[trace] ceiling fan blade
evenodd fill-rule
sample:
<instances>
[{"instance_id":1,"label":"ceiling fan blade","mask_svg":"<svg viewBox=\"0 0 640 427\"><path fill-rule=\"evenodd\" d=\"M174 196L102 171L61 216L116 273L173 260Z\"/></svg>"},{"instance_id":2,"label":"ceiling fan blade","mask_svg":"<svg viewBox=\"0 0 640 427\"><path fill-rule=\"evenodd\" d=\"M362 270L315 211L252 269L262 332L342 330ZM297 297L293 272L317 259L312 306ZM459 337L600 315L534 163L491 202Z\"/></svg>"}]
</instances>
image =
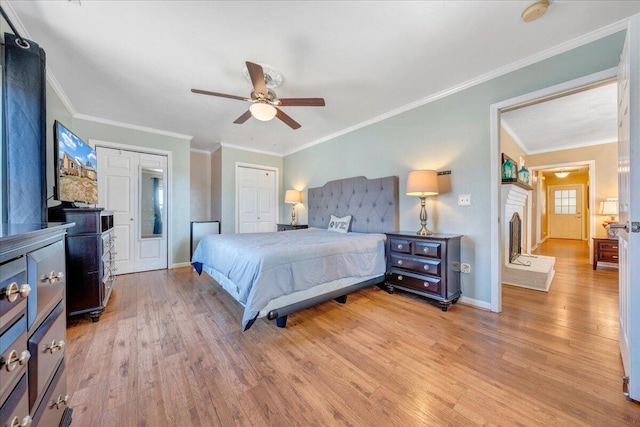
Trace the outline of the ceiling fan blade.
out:
<instances>
[{"instance_id":1,"label":"ceiling fan blade","mask_svg":"<svg viewBox=\"0 0 640 427\"><path fill-rule=\"evenodd\" d=\"M281 110L277 108L276 107L277 112L276 113L276 117L293 129L297 129L301 127L301 125Z\"/></svg>"},{"instance_id":2,"label":"ceiling fan blade","mask_svg":"<svg viewBox=\"0 0 640 427\"><path fill-rule=\"evenodd\" d=\"M192 92L197 94L201 94L214 96L221 97L238 100L247 101L251 101L245 97L243 97L232 95L215 92L208 91L196 89L191 89Z\"/></svg>"},{"instance_id":3,"label":"ceiling fan blade","mask_svg":"<svg viewBox=\"0 0 640 427\"><path fill-rule=\"evenodd\" d=\"M237 124L241 124L247 121L252 115L250 110L247 110L246 112L236 119L233 123Z\"/></svg>"},{"instance_id":4,"label":"ceiling fan blade","mask_svg":"<svg viewBox=\"0 0 640 427\"><path fill-rule=\"evenodd\" d=\"M278 101L280 101L279 106L315 106L320 107L325 106L325 100L322 98L278 98Z\"/></svg>"},{"instance_id":5,"label":"ceiling fan blade","mask_svg":"<svg viewBox=\"0 0 640 427\"><path fill-rule=\"evenodd\" d=\"M265 82L264 74L262 66L251 62L247 61L246 66L250 76L254 88L254 92L259 93L266 95L268 94Z\"/></svg>"}]
</instances>

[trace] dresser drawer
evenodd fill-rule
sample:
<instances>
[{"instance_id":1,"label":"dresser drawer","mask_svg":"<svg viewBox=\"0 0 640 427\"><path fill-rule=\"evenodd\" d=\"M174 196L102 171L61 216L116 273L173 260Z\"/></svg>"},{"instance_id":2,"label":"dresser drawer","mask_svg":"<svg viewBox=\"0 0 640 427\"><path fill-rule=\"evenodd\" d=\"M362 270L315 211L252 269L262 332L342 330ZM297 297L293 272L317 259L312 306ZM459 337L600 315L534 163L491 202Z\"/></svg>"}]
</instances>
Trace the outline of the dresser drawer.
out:
<instances>
[{"instance_id":1,"label":"dresser drawer","mask_svg":"<svg viewBox=\"0 0 640 427\"><path fill-rule=\"evenodd\" d=\"M441 282L440 278L434 277L414 277L408 274L404 274L393 271L388 275L388 280L391 284L405 287L417 290L417 291L433 293L433 294L440 295L441 291Z\"/></svg>"},{"instance_id":2,"label":"dresser drawer","mask_svg":"<svg viewBox=\"0 0 640 427\"><path fill-rule=\"evenodd\" d=\"M392 252L411 254L411 241L408 240L391 238L389 247Z\"/></svg>"},{"instance_id":3,"label":"dresser drawer","mask_svg":"<svg viewBox=\"0 0 640 427\"><path fill-rule=\"evenodd\" d=\"M31 286L25 287L23 285L27 284L26 259L22 257L4 264L0 268L0 335L15 322L15 320L25 313L27 302L27 297L31 292Z\"/></svg>"},{"instance_id":4,"label":"dresser drawer","mask_svg":"<svg viewBox=\"0 0 640 427\"><path fill-rule=\"evenodd\" d=\"M617 241L615 242L605 241L598 242L599 251L611 251L616 253L617 255L618 251L618 245Z\"/></svg>"},{"instance_id":5,"label":"dresser drawer","mask_svg":"<svg viewBox=\"0 0 640 427\"><path fill-rule=\"evenodd\" d=\"M27 348L27 325L26 316L23 316L17 321L0 336L0 402L5 400L21 376L25 373L30 354Z\"/></svg>"},{"instance_id":6,"label":"dresser drawer","mask_svg":"<svg viewBox=\"0 0 640 427\"><path fill-rule=\"evenodd\" d=\"M65 275L65 254L63 241L59 241L50 245L37 250L27 255L28 271L28 277L33 289L28 300L28 326L30 331L35 330L39 325L64 297L64 293L66 280Z\"/></svg>"},{"instance_id":7,"label":"dresser drawer","mask_svg":"<svg viewBox=\"0 0 640 427\"><path fill-rule=\"evenodd\" d=\"M393 267L400 268L416 272L421 274L424 273L440 276L441 271L440 267L442 262L433 260L420 260L398 255L391 255L391 264Z\"/></svg>"},{"instance_id":8,"label":"dresser drawer","mask_svg":"<svg viewBox=\"0 0 640 427\"><path fill-rule=\"evenodd\" d=\"M28 424L23 422L31 419L29 415L29 407L27 387L27 380L26 375L23 375L16 386L11 393L8 398L4 403L0 403L0 427L15 425Z\"/></svg>"},{"instance_id":9,"label":"dresser drawer","mask_svg":"<svg viewBox=\"0 0 640 427\"><path fill-rule=\"evenodd\" d=\"M31 358L29 362L29 386L30 408L33 409L35 404L39 401L54 373L59 363L63 358L65 354L66 342L64 341L66 336L66 319L64 315L64 308L63 303L60 303L29 340L29 350L31 354Z\"/></svg>"},{"instance_id":10,"label":"dresser drawer","mask_svg":"<svg viewBox=\"0 0 640 427\"><path fill-rule=\"evenodd\" d=\"M612 261L617 262L618 260L618 251L606 250L602 250L598 251L598 261Z\"/></svg>"},{"instance_id":11,"label":"dresser drawer","mask_svg":"<svg viewBox=\"0 0 640 427\"><path fill-rule=\"evenodd\" d=\"M414 254L417 256L422 256L432 258L440 259L442 255L441 254L442 243L432 242L416 241L415 243Z\"/></svg>"},{"instance_id":12,"label":"dresser drawer","mask_svg":"<svg viewBox=\"0 0 640 427\"><path fill-rule=\"evenodd\" d=\"M63 360L53 379L33 417L34 425L49 426L59 426L65 410L68 406L69 397L66 392L66 385L65 364Z\"/></svg>"}]
</instances>

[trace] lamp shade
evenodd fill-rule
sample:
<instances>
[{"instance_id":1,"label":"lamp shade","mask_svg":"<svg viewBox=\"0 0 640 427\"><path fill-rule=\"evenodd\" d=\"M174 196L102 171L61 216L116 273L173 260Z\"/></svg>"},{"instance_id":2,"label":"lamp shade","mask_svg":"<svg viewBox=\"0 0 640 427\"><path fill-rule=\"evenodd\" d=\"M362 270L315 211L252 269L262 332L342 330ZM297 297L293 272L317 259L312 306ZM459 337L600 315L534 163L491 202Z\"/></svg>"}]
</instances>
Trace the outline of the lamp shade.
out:
<instances>
[{"instance_id":1,"label":"lamp shade","mask_svg":"<svg viewBox=\"0 0 640 427\"><path fill-rule=\"evenodd\" d=\"M437 171L433 170L414 170L409 173L407 180L406 195L423 197L437 195L439 191L438 188Z\"/></svg>"},{"instance_id":2,"label":"lamp shade","mask_svg":"<svg viewBox=\"0 0 640 427\"><path fill-rule=\"evenodd\" d=\"M257 102L248 107L253 117L261 121L267 121L272 120L276 116L277 112L276 108L269 104L261 102Z\"/></svg>"},{"instance_id":3,"label":"lamp shade","mask_svg":"<svg viewBox=\"0 0 640 427\"><path fill-rule=\"evenodd\" d=\"M302 202L301 192L296 190L287 190L285 194L285 203L293 204L300 203Z\"/></svg>"},{"instance_id":4,"label":"lamp shade","mask_svg":"<svg viewBox=\"0 0 640 427\"><path fill-rule=\"evenodd\" d=\"M600 210L599 214L602 215L617 215L618 213L618 200L614 198L609 198L611 199L605 199L607 200L601 202L600 206Z\"/></svg>"}]
</instances>

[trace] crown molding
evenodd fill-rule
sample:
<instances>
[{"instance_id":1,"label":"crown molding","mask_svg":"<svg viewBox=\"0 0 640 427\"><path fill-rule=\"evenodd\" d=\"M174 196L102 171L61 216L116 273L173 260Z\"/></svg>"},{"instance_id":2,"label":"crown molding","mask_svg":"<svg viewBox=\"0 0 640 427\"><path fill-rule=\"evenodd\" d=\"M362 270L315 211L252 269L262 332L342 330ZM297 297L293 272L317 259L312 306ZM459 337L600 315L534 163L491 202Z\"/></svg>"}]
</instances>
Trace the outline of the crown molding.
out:
<instances>
[{"instance_id":1,"label":"crown molding","mask_svg":"<svg viewBox=\"0 0 640 427\"><path fill-rule=\"evenodd\" d=\"M505 131L515 142L522 151L527 154L530 154L530 152L526 147L517 134L513 130L506 122L502 117L500 122L501 126Z\"/></svg>"},{"instance_id":2,"label":"crown molding","mask_svg":"<svg viewBox=\"0 0 640 427\"><path fill-rule=\"evenodd\" d=\"M194 148L190 148L190 152L199 153L203 154L210 155L213 153L207 150Z\"/></svg>"},{"instance_id":3,"label":"crown molding","mask_svg":"<svg viewBox=\"0 0 640 427\"><path fill-rule=\"evenodd\" d=\"M283 154L287 156L357 130L387 119L475 86L552 57L626 29L632 16L619 21L534 54L521 60L516 61L467 81L408 104L355 125L310 142Z\"/></svg>"},{"instance_id":4,"label":"crown molding","mask_svg":"<svg viewBox=\"0 0 640 427\"><path fill-rule=\"evenodd\" d=\"M221 142L220 145L224 148L232 148L238 150L268 155L282 158L285 156L281 153L278 153L264 150L249 148L232 144Z\"/></svg>"},{"instance_id":5,"label":"crown molding","mask_svg":"<svg viewBox=\"0 0 640 427\"><path fill-rule=\"evenodd\" d=\"M174 138L183 139L189 141L193 138L193 136L152 128L116 121L112 120L104 119L82 114L77 114L73 116L75 120L76 119L84 120L119 127L150 133L166 136Z\"/></svg>"},{"instance_id":6,"label":"crown molding","mask_svg":"<svg viewBox=\"0 0 640 427\"><path fill-rule=\"evenodd\" d=\"M600 145L613 143L617 143L619 141L616 139L611 140L607 139L608 140L603 140L593 141L585 143L580 143L564 146L556 150L543 149L529 152L527 155L531 155L547 153L583 148L587 147Z\"/></svg>"}]
</instances>

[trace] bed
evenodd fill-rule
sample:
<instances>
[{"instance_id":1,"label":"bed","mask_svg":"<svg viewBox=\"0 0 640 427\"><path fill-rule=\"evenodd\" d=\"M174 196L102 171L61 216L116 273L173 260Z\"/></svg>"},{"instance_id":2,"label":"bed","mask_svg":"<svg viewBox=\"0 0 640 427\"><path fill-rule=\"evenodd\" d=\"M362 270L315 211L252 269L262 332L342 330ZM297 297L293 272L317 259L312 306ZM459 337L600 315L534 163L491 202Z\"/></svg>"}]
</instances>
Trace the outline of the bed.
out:
<instances>
[{"instance_id":1,"label":"bed","mask_svg":"<svg viewBox=\"0 0 640 427\"><path fill-rule=\"evenodd\" d=\"M308 229L267 233L207 235L201 239L192 257L192 264L198 273L204 271L244 307L242 325L244 330L249 329L258 318L265 317L276 322L279 327L286 327L287 315L331 299L345 304L348 293L384 282L385 264L385 232L398 230L398 178L393 176L374 179L355 177L328 182L323 187L308 188ZM349 233L340 233L326 230L333 215L337 217L351 216Z\"/></svg>"}]
</instances>

